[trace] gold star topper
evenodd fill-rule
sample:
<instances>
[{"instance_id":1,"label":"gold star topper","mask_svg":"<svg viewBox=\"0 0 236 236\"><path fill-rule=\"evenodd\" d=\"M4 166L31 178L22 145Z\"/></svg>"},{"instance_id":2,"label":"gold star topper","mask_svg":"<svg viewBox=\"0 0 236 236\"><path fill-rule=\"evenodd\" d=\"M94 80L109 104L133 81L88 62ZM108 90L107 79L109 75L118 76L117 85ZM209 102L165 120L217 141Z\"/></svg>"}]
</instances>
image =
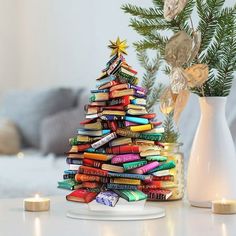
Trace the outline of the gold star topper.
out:
<instances>
[{"instance_id":1,"label":"gold star topper","mask_svg":"<svg viewBox=\"0 0 236 236\"><path fill-rule=\"evenodd\" d=\"M116 54L121 55L119 54L123 54L122 53L127 55L126 48L128 48L126 40L121 41L119 37L118 37L116 41L110 41L111 44L107 46L112 49L111 56L115 55Z\"/></svg>"}]
</instances>

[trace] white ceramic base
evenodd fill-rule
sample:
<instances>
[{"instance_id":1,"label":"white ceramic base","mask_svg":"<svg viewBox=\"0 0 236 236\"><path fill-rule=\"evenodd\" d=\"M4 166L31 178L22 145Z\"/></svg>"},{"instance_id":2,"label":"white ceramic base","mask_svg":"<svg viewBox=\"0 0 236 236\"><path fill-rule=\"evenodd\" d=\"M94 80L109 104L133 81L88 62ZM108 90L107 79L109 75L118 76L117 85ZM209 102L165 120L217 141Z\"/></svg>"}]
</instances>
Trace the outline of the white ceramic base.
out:
<instances>
[{"instance_id":1,"label":"white ceramic base","mask_svg":"<svg viewBox=\"0 0 236 236\"><path fill-rule=\"evenodd\" d=\"M115 207L111 207L100 204L94 201L88 204L73 204L73 208L67 212L67 217L76 219L89 220L96 220L117 221L140 220L144 220L155 219L160 218L165 216L165 210L159 207L147 206L145 204L146 201L134 202L128 202L121 198Z\"/></svg>"},{"instance_id":2,"label":"white ceramic base","mask_svg":"<svg viewBox=\"0 0 236 236\"><path fill-rule=\"evenodd\" d=\"M207 208L211 208L212 207L212 203L208 201L209 202L199 202L189 201L191 205L191 206L196 207Z\"/></svg>"}]
</instances>

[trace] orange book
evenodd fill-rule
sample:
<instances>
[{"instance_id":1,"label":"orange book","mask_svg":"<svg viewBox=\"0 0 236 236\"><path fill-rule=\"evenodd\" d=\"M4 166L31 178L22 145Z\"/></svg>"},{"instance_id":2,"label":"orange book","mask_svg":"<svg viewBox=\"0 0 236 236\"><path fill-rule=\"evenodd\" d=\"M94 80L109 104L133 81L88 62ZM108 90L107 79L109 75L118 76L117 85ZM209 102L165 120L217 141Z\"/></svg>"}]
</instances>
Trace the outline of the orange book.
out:
<instances>
[{"instance_id":1,"label":"orange book","mask_svg":"<svg viewBox=\"0 0 236 236\"><path fill-rule=\"evenodd\" d=\"M134 89L126 89L124 90L118 90L110 92L110 98L116 98L126 96L134 95L135 93Z\"/></svg>"},{"instance_id":2,"label":"orange book","mask_svg":"<svg viewBox=\"0 0 236 236\"><path fill-rule=\"evenodd\" d=\"M101 154L99 153L94 153L84 152L84 158L93 159L95 160L106 161L110 160L112 157L112 155Z\"/></svg>"}]
</instances>

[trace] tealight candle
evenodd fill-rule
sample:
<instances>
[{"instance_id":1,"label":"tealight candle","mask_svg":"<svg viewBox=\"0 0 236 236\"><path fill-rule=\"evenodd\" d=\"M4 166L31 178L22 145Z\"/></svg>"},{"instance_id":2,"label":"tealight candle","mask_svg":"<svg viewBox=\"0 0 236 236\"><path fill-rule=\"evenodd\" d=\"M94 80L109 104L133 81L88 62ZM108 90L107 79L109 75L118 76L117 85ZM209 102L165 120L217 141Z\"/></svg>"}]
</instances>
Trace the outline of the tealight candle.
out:
<instances>
[{"instance_id":1,"label":"tealight candle","mask_svg":"<svg viewBox=\"0 0 236 236\"><path fill-rule=\"evenodd\" d=\"M27 211L37 212L44 211L48 211L50 207L50 199L46 198L41 198L37 193L34 198L30 198L24 199L24 210Z\"/></svg>"},{"instance_id":2,"label":"tealight candle","mask_svg":"<svg viewBox=\"0 0 236 236\"><path fill-rule=\"evenodd\" d=\"M212 212L218 214L236 214L236 200L229 200L221 199L223 200L218 200L212 201Z\"/></svg>"}]
</instances>

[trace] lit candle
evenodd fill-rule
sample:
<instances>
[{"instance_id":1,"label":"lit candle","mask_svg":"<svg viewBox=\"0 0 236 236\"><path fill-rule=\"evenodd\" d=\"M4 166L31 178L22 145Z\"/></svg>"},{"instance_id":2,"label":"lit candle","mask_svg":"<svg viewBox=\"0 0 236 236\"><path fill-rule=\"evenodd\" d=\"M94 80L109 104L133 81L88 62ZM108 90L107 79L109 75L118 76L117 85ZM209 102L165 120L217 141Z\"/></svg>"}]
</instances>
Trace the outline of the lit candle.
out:
<instances>
[{"instance_id":1,"label":"lit candle","mask_svg":"<svg viewBox=\"0 0 236 236\"><path fill-rule=\"evenodd\" d=\"M236 214L236 200L227 200L223 198L222 200L218 200L212 201L212 212L218 214Z\"/></svg>"},{"instance_id":2,"label":"lit candle","mask_svg":"<svg viewBox=\"0 0 236 236\"><path fill-rule=\"evenodd\" d=\"M37 212L42 211L48 211L50 207L50 199L46 198L44 198L40 197L37 193L34 198L30 198L24 199L24 210L27 211Z\"/></svg>"}]
</instances>

